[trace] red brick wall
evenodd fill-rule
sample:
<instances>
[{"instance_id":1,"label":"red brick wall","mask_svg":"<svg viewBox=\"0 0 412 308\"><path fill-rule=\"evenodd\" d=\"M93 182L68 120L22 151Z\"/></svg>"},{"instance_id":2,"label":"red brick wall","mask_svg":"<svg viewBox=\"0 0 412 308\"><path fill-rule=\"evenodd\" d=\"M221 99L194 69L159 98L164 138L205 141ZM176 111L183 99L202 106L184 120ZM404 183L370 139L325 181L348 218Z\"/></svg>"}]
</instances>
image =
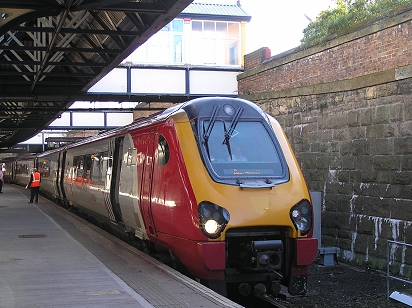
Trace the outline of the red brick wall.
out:
<instances>
[{"instance_id":1,"label":"red brick wall","mask_svg":"<svg viewBox=\"0 0 412 308\"><path fill-rule=\"evenodd\" d=\"M244 67L245 70L251 70L251 69L259 67L262 63L265 60L271 57L271 52L269 48L265 47L263 47L249 54L245 55L244 62L245 62Z\"/></svg>"},{"instance_id":2,"label":"red brick wall","mask_svg":"<svg viewBox=\"0 0 412 308\"><path fill-rule=\"evenodd\" d=\"M339 43L335 46L312 53L307 50L281 59L275 58L272 62L270 59L264 62L266 49L265 47L245 56L245 74L252 73L245 78L240 75L239 80L239 93L259 93L269 91L278 91L298 87L347 79L405 65L412 63L412 24L409 20L408 21L356 39L346 38L349 40ZM265 65L258 66L259 60ZM254 72L247 72L253 69L257 70Z\"/></svg>"}]
</instances>

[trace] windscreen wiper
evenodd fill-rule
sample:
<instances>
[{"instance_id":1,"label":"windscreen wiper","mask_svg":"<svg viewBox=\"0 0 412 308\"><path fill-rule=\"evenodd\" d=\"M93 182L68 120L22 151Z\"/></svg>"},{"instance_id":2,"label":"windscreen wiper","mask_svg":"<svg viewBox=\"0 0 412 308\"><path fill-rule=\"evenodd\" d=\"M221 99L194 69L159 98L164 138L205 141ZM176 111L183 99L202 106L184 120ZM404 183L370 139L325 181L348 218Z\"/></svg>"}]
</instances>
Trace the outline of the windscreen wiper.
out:
<instances>
[{"instance_id":1,"label":"windscreen wiper","mask_svg":"<svg viewBox=\"0 0 412 308\"><path fill-rule=\"evenodd\" d=\"M232 156L230 144L229 139L230 139L235 128L238 122L240 116L244 109L243 107L239 107L236 111L230 126L226 131L226 127L224 123L225 137L225 138L222 144L226 144L228 149L228 152L230 156L231 161L232 160Z\"/></svg>"},{"instance_id":2,"label":"windscreen wiper","mask_svg":"<svg viewBox=\"0 0 412 308\"><path fill-rule=\"evenodd\" d=\"M208 126L203 136L206 149L208 157L210 158L209 148L208 141L214 125L215 124L217 115L220 108L220 106L219 105L215 105L212 112L211 117L210 117Z\"/></svg>"}]
</instances>

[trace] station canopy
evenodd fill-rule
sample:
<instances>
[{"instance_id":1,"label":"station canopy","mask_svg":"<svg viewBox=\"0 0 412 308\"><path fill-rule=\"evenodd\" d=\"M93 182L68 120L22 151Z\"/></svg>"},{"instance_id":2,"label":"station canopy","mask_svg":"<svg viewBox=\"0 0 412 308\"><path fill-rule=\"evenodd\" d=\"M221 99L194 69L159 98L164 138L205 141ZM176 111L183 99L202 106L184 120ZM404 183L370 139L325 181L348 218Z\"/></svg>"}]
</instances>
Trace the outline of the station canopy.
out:
<instances>
[{"instance_id":1,"label":"station canopy","mask_svg":"<svg viewBox=\"0 0 412 308\"><path fill-rule=\"evenodd\" d=\"M13 0L0 0L0 149L13 146L30 138L45 128L71 106L72 102L85 98L88 90L132 52L181 13L193 0Z\"/></svg>"}]
</instances>

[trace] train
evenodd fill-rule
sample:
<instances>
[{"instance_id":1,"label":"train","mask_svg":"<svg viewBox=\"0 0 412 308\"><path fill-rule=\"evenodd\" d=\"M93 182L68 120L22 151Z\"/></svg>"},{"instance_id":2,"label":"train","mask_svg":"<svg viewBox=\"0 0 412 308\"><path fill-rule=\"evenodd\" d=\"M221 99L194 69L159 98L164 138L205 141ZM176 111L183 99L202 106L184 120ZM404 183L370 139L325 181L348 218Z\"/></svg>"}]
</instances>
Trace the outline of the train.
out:
<instances>
[{"instance_id":1,"label":"train","mask_svg":"<svg viewBox=\"0 0 412 308\"><path fill-rule=\"evenodd\" d=\"M309 190L297 160L281 126L275 118L266 113L254 103L240 98L204 97L174 105L160 113L137 120L126 126L107 131L60 148L3 162L5 180L23 185L28 184L31 168L36 167L41 174L41 192L66 207L84 212L98 222L118 229L139 242L150 251L165 252L171 259L174 267L181 266L192 277L213 290L224 295L234 289L244 296L257 292L278 295L283 284L291 295L305 295L307 288L308 268L317 257L318 243L313 234L314 225L312 204Z\"/></svg>"}]
</instances>

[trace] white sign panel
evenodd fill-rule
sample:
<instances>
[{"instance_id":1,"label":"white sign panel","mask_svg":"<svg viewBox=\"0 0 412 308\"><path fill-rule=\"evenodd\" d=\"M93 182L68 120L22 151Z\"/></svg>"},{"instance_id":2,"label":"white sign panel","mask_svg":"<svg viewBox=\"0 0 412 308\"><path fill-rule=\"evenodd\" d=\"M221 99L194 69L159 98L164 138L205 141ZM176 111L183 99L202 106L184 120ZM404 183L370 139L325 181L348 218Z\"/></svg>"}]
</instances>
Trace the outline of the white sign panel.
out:
<instances>
[{"instance_id":1,"label":"white sign panel","mask_svg":"<svg viewBox=\"0 0 412 308\"><path fill-rule=\"evenodd\" d=\"M127 68L116 68L111 71L97 83L89 89L88 93L94 93L92 92L103 93L127 93Z\"/></svg>"},{"instance_id":2,"label":"white sign panel","mask_svg":"<svg viewBox=\"0 0 412 308\"><path fill-rule=\"evenodd\" d=\"M60 118L57 119L51 123L50 127L57 126L70 126L70 114L68 113L63 113Z\"/></svg>"},{"instance_id":3,"label":"white sign panel","mask_svg":"<svg viewBox=\"0 0 412 308\"><path fill-rule=\"evenodd\" d=\"M104 126L104 113L96 113L90 112L84 113L78 112L80 113L74 113L72 114L73 120L73 125L75 129L75 126Z\"/></svg>"},{"instance_id":4,"label":"white sign panel","mask_svg":"<svg viewBox=\"0 0 412 308\"><path fill-rule=\"evenodd\" d=\"M227 95L237 95L237 76L240 72L224 71L196 71L194 70L190 72L190 76L189 80L190 84L190 94Z\"/></svg>"},{"instance_id":5,"label":"white sign panel","mask_svg":"<svg viewBox=\"0 0 412 308\"><path fill-rule=\"evenodd\" d=\"M183 70L150 69L132 69L131 76L131 92L134 93L166 94L185 94L186 90L185 83L185 71Z\"/></svg>"},{"instance_id":6,"label":"white sign panel","mask_svg":"<svg viewBox=\"0 0 412 308\"><path fill-rule=\"evenodd\" d=\"M118 113L112 112L114 113L107 113L107 126L124 126L129 124L133 122L133 113Z\"/></svg>"}]
</instances>

